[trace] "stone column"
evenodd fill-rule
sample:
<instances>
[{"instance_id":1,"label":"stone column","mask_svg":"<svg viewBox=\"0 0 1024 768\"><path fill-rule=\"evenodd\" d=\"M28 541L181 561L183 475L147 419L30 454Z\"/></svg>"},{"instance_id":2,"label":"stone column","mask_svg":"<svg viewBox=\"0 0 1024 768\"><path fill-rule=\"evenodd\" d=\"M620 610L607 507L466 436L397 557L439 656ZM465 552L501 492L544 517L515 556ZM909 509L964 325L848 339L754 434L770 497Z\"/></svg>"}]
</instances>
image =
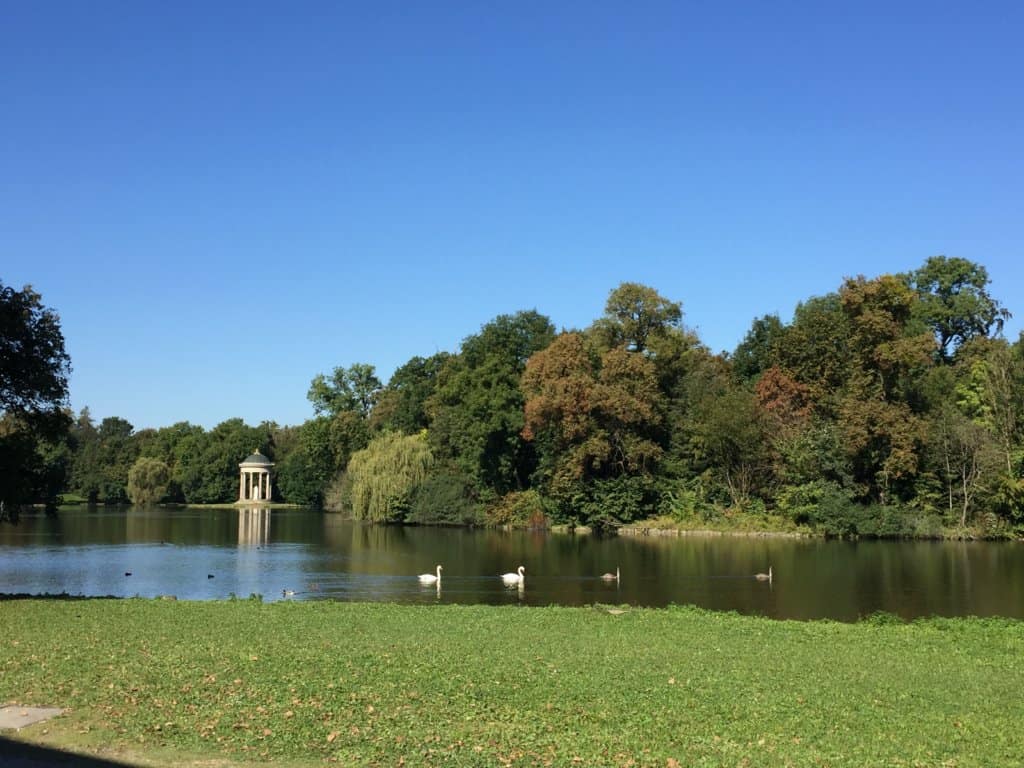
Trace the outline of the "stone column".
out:
<instances>
[{"instance_id":1,"label":"stone column","mask_svg":"<svg viewBox=\"0 0 1024 768\"><path fill-rule=\"evenodd\" d=\"M266 499L268 502L272 500L272 493L271 474L269 470L266 473Z\"/></svg>"},{"instance_id":2,"label":"stone column","mask_svg":"<svg viewBox=\"0 0 1024 768\"><path fill-rule=\"evenodd\" d=\"M244 501L245 485L245 475L244 470L240 470L240 479L239 494L238 501Z\"/></svg>"}]
</instances>

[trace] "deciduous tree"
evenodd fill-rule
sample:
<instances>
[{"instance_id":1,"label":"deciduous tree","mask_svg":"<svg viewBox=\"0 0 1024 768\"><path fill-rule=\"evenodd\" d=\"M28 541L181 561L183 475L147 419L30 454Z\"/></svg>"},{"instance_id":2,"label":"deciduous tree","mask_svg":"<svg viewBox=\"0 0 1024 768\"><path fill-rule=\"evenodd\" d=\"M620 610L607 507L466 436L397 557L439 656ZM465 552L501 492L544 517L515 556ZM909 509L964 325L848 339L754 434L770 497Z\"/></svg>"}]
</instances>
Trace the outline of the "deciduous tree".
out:
<instances>
[{"instance_id":1,"label":"deciduous tree","mask_svg":"<svg viewBox=\"0 0 1024 768\"><path fill-rule=\"evenodd\" d=\"M0 520L16 519L19 506L33 500L43 500L51 507L55 502L55 494L50 489L54 467L42 457L45 442L55 443L65 438L70 420L66 413L70 359L66 352L58 314L42 304L40 295L27 285L20 292L0 283L0 419L3 423L0 433Z\"/></svg>"},{"instance_id":2,"label":"deciduous tree","mask_svg":"<svg viewBox=\"0 0 1024 768\"><path fill-rule=\"evenodd\" d=\"M648 475L662 454L662 447L652 438L661 418L661 399L654 363L642 354L617 347L601 353L582 333L570 332L559 335L551 345L531 358L523 375L523 388L527 396L523 434L526 439L538 442L545 457L545 473L549 492L560 499L564 508L579 504L579 499L591 499L594 483L615 478ZM641 510L624 508L619 511L630 519ZM637 494L629 493L626 498L638 499ZM624 490L616 484L616 492Z\"/></svg>"},{"instance_id":3,"label":"deciduous tree","mask_svg":"<svg viewBox=\"0 0 1024 768\"><path fill-rule=\"evenodd\" d=\"M905 277L910 286L916 291L920 299L916 309L917 313L931 328L937 341L939 356L947 361L960 345L973 339L1000 333L1010 314L988 291L990 281L986 267L963 258L940 256L927 258L924 265Z\"/></svg>"},{"instance_id":4,"label":"deciduous tree","mask_svg":"<svg viewBox=\"0 0 1024 768\"><path fill-rule=\"evenodd\" d=\"M353 412L365 418L369 415L381 388L381 381L376 377L374 365L356 363L348 368L340 366L335 368L329 380L322 374L318 374L312 381L307 396L317 414L335 415L344 412Z\"/></svg>"},{"instance_id":5,"label":"deciduous tree","mask_svg":"<svg viewBox=\"0 0 1024 768\"><path fill-rule=\"evenodd\" d=\"M548 346L554 336L554 329L548 318L534 311L522 311L512 315L501 315L483 327L479 333L464 340L459 355L447 361L438 374L436 388L426 407L432 418L429 439L437 459L453 462L463 475L473 479L478 491L485 495L499 495L526 487L536 464L533 448L521 436L525 398L520 385L521 374L531 356Z\"/></svg>"}]
</instances>

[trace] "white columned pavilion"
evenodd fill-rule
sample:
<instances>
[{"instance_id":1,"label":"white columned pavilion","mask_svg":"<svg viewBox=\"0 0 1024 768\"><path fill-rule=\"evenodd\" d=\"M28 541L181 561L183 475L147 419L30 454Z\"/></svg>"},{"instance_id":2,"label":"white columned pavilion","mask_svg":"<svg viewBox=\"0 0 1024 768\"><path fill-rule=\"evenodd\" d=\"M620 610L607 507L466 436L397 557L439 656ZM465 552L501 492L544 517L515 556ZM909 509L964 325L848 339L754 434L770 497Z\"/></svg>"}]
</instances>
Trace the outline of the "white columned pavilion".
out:
<instances>
[{"instance_id":1,"label":"white columned pavilion","mask_svg":"<svg viewBox=\"0 0 1024 768\"><path fill-rule=\"evenodd\" d=\"M239 465L240 471L239 502L264 501L269 502L272 497L272 485L270 469L275 465L257 449Z\"/></svg>"}]
</instances>

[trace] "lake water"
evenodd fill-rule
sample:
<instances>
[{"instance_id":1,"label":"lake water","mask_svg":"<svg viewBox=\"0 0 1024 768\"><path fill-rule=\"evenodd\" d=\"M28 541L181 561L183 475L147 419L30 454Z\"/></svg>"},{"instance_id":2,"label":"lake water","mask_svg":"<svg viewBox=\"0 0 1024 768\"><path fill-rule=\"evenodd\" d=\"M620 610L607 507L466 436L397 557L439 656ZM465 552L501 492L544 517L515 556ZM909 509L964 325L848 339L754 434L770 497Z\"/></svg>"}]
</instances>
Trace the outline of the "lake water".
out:
<instances>
[{"instance_id":1,"label":"lake water","mask_svg":"<svg viewBox=\"0 0 1024 768\"><path fill-rule=\"evenodd\" d=\"M0 524L0 593L142 596L175 595L180 599L216 599L260 593L264 599L382 601L405 603L467 603L547 605L627 604L645 606L687 604L779 618L852 620L882 610L908 618L928 615L1024 617L1024 544L996 542L843 542L808 539L712 537L600 537L524 532L361 525L306 510L89 508L63 509L57 518L28 514L18 525ZM522 589L504 587L498 574L514 570L525 565L525 583ZM420 585L415 575L434 571L436 563L444 565L440 589ZM621 582L603 582L598 575L620 568ZM772 566L771 583L752 578Z\"/></svg>"}]
</instances>

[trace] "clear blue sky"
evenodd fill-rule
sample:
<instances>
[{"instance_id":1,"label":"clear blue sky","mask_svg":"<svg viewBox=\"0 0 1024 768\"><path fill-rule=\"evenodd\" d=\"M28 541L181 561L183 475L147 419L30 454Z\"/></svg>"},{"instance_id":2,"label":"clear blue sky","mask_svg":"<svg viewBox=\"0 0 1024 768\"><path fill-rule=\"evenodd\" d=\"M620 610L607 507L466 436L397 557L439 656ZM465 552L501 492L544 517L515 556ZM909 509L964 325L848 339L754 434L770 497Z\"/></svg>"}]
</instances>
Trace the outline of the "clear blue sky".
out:
<instances>
[{"instance_id":1,"label":"clear blue sky","mask_svg":"<svg viewBox=\"0 0 1024 768\"><path fill-rule=\"evenodd\" d=\"M451 349L497 314L537 308L561 327L583 327L600 315L608 292L623 280L642 282L683 303L686 321L713 350L732 350L757 316L776 311L787 320L798 301L836 289L844 276L904 271L937 254L966 257L989 268L994 295L1016 315L1006 332L1015 339L1024 316L1024 7L1020 3L622 2L118 2L0 3L0 280L17 287L30 282L60 314L72 362L71 403L100 417L122 415L138 428L188 420L209 427L229 417L297 424L312 415L305 395L313 375L356 362L374 363L384 379L408 358Z\"/></svg>"}]
</instances>

